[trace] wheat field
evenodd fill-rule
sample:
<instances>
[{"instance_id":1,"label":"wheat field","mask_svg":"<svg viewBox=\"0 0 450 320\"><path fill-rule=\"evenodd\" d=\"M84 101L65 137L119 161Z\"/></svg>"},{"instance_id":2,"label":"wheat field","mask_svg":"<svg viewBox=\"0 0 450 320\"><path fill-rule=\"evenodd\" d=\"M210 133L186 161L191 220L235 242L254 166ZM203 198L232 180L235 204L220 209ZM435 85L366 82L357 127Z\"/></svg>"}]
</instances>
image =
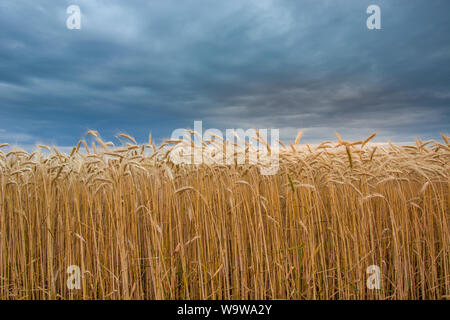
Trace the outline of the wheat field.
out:
<instances>
[{"instance_id":1,"label":"wheat field","mask_svg":"<svg viewBox=\"0 0 450 320\"><path fill-rule=\"evenodd\" d=\"M140 145L131 137L121 133L121 143L104 142L96 131L90 131L68 155L42 144L30 153L3 144L0 155L0 299L448 299L450 295L450 227L449 223L450 159L449 137L442 134L442 141L416 141L415 145L375 144L369 141L374 135L362 141L329 141L313 146L299 144L300 134L293 145L280 144L278 172L274 175L261 175L257 165L236 164L222 165L213 163L196 165L175 164L169 157L170 150L178 145L180 141L167 141L158 147L150 140ZM372 265L380 266L381 288L372 290L367 287L367 268ZM80 266L82 283L79 289L69 289L67 268L73 265Z\"/></svg>"}]
</instances>

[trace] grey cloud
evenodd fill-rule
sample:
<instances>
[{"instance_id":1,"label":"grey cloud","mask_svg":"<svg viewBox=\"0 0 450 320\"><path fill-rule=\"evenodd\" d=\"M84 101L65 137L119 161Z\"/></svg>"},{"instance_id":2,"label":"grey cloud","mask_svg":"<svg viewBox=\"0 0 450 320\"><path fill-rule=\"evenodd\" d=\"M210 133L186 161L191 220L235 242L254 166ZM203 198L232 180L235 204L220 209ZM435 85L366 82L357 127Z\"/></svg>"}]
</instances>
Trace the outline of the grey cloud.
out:
<instances>
[{"instance_id":1,"label":"grey cloud","mask_svg":"<svg viewBox=\"0 0 450 320\"><path fill-rule=\"evenodd\" d=\"M204 120L204 126L223 129L233 127L281 127L286 137L298 128L307 128L305 139L316 140L330 138L335 130L343 130L353 139L377 129L382 137L401 140L411 140L418 135L428 138L437 137L440 131L448 131L450 100L450 45L446 37L450 26L447 15L450 5L446 0L395 2L383 0L376 1L382 8L382 30L370 31L365 27L365 8L374 1L315 1L311 0L297 1L209 1L204 0L174 1L75 1L82 9L82 30L65 29L66 7L74 1L41 0L37 2L4 0L0 5L0 128L8 132L18 132L17 141L29 144L31 138L65 145L72 144L90 128L99 129L103 135L112 136L121 129L143 140L151 130L156 137L169 136L174 128L193 126L193 120Z\"/></svg>"}]
</instances>

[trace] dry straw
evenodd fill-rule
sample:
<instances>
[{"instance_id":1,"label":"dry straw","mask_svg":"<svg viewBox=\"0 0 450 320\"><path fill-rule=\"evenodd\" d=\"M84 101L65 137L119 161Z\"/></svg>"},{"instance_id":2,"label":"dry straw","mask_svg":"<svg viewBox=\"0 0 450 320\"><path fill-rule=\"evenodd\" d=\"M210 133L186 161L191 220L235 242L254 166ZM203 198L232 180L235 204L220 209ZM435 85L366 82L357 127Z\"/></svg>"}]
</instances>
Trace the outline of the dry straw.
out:
<instances>
[{"instance_id":1,"label":"dry straw","mask_svg":"<svg viewBox=\"0 0 450 320\"><path fill-rule=\"evenodd\" d=\"M338 141L304 148L298 145L302 132L288 148L281 142L279 171L273 176L260 176L257 165L222 165L213 162L199 165L175 165L168 155L180 142L168 141L157 149L150 136L147 144L139 146L135 139L125 134L118 135L132 142L115 147L113 143L104 143L97 131L88 131L93 141L91 150L83 138L69 156L45 146L49 153L35 152L31 154L15 149L0 153L0 298L5 299L442 299L450 296L449 162L450 156L449 138L443 134L443 143L418 140L415 146L375 145L369 142L375 135L356 142L345 141L337 134ZM368 290L366 268L378 264L382 273L380 290ZM67 267L78 264L82 273L80 290L70 290L67 286ZM228 142L215 140L218 149Z\"/></svg>"}]
</instances>

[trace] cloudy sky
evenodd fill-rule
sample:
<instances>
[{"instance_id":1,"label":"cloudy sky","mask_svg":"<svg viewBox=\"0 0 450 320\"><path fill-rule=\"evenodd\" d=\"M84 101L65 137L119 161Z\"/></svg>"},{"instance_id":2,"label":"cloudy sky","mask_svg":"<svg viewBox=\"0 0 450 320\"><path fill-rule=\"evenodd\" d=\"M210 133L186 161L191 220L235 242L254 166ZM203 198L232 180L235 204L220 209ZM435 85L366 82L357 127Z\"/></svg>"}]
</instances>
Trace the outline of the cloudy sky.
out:
<instances>
[{"instance_id":1,"label":"cloudy sky","mask_svg":"<svg viewBox=\"0 0 450 320\"><path fill-rule=\"evenodd\" d=\"M294 138L298 129L305 129L304 140L312 143L325 139L333 139L336 130L346 139L358 139L377 131L379 140L412 141L417 135L424 139L437 138L440 132L448 133L450 116L450 0L320 0L202 0L117 1L113 0L0 0L0 142L30 146L38 142L65 146L74 145L90 129L98 130L109 141L119 132L125 132L142 141L146 140L149 132L159 139L169 137L174 129L193 127L193 120L203 120L203 128L280 128L282 139ZM381 30L368 30L366 9L371 3L381 7ZM68 30L66 8L73 3L81 8L81 30Z\"/></svg>"}]
</instances>

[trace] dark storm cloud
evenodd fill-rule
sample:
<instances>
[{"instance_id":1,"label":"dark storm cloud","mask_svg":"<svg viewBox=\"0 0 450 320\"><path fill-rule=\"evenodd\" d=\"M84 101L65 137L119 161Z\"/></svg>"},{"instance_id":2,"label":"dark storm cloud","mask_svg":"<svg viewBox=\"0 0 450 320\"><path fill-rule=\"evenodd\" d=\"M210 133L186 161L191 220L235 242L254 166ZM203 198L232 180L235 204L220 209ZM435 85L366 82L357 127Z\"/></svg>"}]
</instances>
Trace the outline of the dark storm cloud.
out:
<instances>
[{"instance_id":1,"label":"dark storm cloud","mask_svg":"<svg viewBox=\"0 0 450 320\"><path fill-rule=\"evenodd\" d=\"M0 7L0 140L25 145L41 141L63 145L73 144L88 129L97 129L108 138L123 130L143 140L150 130L157 137L167 137L177 127L192 127L194 120L204 120L203 128L261 127L281 129L282 136L294 136L298 128L306 128L305 140L330 139L336 129L347 138L358 138L375 130L384 138L400 141L411 140L418 135L430 139L448 130L450 103L450 45L448 41L450 5L448 1L330 1L237 1L72 1L37 1L3 0ZM82 11L82 30L68 30L65 26L66 8L71 4L78 4ZM382 30L369 31L366 27L366 8L371 4L378 4L382 11Z\"/></svg>"}]
</instances>

